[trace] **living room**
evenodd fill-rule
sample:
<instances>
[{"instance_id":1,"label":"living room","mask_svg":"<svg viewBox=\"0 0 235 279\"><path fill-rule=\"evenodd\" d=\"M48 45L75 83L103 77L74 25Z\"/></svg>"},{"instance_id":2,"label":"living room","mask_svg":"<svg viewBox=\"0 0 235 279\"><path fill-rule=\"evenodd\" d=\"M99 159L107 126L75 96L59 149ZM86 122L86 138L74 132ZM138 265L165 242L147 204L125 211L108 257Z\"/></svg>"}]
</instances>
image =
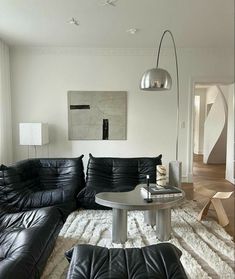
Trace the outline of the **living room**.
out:
<instances>
[{"instance_id":1,"label":"living room","mask_svg":"<svg viewBox=\"0 0 235 279\"><path fill-rule=\"evenodd\" d=\"M169 161L182 161L180 180L186 185L185 192L190 190L193 194L193 145L194 89L197 84L220 84L234 87L234 1L209 0L205 1L127 0L60 1L0 0L0 37L1 41L0 78L0 163L7 166L26 159L47 158L77 158L84 154L83 161L85 176L89 160L102 157L121 158L150 158L162 155L161 161L169 173ZM69 97L70 92L75 92L78 96L82 92L109 92L115 94L122 92L125 97L121 106L125 108L124 126L125 132L122 138L104 140L96 138L72 138L68 132L74 128L69 120L72 112ZM161 39L162 43L158 66L167 70L171 74L172 88L166 91L145 91L140 89L140 80L146 70L155 67ZM49 143L37 146L20 145L20 123L48 123ZM206 277L223 278L217 269L208 264L206 271L193 278ZM203 260L201 255L197 264L192 265L197 271L201 268ZM46 278L67 278L56 276L56 272L48 272L49 276L42 275ZM225 278L233 278L234 274L228 272ZM229 154L234 154L234 145L229 150ZM229 191L233 191L234 184L230 183ZM179 104L177 107L177 90L179 94ZM171 31L162 37L166 29ZM234 260L228 266L234 266ZM234 117L234 104L232 111Z\"/></svg>"}]
</instances>

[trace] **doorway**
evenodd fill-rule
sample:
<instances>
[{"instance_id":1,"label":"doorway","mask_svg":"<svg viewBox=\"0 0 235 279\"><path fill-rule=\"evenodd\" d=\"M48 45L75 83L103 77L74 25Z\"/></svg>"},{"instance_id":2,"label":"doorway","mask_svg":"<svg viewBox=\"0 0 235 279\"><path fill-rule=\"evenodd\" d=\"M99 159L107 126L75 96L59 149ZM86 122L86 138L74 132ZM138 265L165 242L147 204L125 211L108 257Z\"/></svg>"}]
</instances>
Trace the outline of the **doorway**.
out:
<instances>
[{"instance_id":1,"label":"doorway","mask_svg":"<svg viewBox=\"0 0 235 279\"><path fill-rule=\"evenodd\" d=\"M219 165L222 173L225 180L226 162L227 127L227 117L228 119L227 109L226 92L223 92L223 84L204 84L196 83L194 87L194 93L193 97L194 101L193 116L193 176L195 169L195 165L201 164L202 167L205 164L212 169Z\"/></svg>"},{"instance_id":2,"label":"doorway","mask_svg":"<svg viewBox=\"0 0 235 279\"><path fill-rule=\"evenodd\" d=\"M235 166L234 161L235 157L234 150L234 135L235 137L234 128L235 115L234 112L234 103L235 99L234 92L234 85L229 85L213 83L194 83L192 87L193 92L191 106L192 111L191 116L191 139L192 171L193 188L200 187L202 186L217 192L226 192L234 191L234 180ZM204 139L205 135L205 122L208 116L213 109L213 102L206 101L207 97L206 93L210 87L217 86L217 85L223 89L227 86L229 87L227 99L228 109L228 116L226 125L228 138L226 149L232 146L232 148L228 151L226 150L226 158L225 162L213 164L214 163L204 163L204 155L205 143ZM234 196L231 196L229 199L222 201L224 208L231 223L224 228L231 236L235 237L234 222ZM207 198L194 192L193 198L203 207ZM231 179L228 179L227 172L228 166L233 168ZM217 217L214 209L210 207L209 212L210 216ZM198 88L201 94L197 94L196 86ZM233 127L233 130L229 131L229 127ZM229 142L231 137L232 144ZM203 99L205 103L202 105ZM227 158L230 156L231 154L231 158Z\"/></svg>"}]
</instances>

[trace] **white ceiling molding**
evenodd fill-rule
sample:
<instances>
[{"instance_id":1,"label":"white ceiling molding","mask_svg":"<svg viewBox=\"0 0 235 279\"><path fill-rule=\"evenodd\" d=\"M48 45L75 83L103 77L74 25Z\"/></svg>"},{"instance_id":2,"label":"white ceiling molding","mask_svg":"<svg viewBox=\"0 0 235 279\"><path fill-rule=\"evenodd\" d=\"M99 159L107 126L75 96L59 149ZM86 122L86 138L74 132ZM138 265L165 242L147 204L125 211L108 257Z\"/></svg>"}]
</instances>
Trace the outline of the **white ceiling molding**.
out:
<instances>
[{"instance_id":1,"label":"white ceiling molding","mask_svg":"<svg viewBox=\"0 0 235 279\"><path fill-rule=\"evenodd\" d=\"M30 47L12 46L14 47L9 48L15 52L26 53L30 53L40 55L48 54L67 55L78 55L85 56L83 55L94 56L152 56L157 55L157 50L152 48L90 48L68 47ZM164 50L162 50L162 54L164 57Z\"/></svg>"},{"instance_id":2,"label":"white ceiling molding","mask_svg":"<svg viewBox=\"0 0 235 279\"><path fill-rule=\"evenodd\" d=\"M90 48L68 47L31 47L13 46L9 48L15 52L39 55L55 54L60 55L78 55L85 56L83 55L92 56L153 56L157 57L157 48ZM190 56L190 55L198 53L208 55L208 52L219 55L224 52L234 54L234 48L178 48L177 50L179 57L183 53ZM174 52L172 48L161 48L161 57L167 57L172 56L172 60L174 57ZM153 60L153 65L155 62Z\"/></svg>"}]
</instances>

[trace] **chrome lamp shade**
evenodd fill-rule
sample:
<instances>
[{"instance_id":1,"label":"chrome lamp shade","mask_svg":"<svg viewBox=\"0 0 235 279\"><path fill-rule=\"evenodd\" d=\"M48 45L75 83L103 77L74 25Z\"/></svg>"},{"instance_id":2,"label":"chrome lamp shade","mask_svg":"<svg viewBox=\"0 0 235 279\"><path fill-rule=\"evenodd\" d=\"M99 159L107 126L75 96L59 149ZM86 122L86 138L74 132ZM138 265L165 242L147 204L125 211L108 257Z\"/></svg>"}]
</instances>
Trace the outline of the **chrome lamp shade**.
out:
<instances>
[{"instance_id":1,"label":"chrome lamp shade","mask_svg":"<svg viewBox=\"0 0 235 279\"><path fill-rule=\"evenodd\" d=\"M154 68L147 70L143 75L140 82L140 88L141 90L150 91L157 91L170 90L172 85L172 79L169 73L165 69L159 68Z\"/></svg>"}]
</instances>

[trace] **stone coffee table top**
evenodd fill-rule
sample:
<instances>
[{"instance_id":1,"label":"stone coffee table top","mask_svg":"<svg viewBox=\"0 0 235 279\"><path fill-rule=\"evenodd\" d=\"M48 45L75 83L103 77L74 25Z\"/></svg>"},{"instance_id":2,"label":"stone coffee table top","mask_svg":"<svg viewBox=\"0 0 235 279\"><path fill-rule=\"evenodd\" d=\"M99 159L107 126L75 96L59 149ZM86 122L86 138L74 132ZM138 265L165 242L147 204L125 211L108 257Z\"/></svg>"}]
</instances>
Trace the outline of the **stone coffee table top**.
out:
<instances>
[{"instance_id":1,"label":"stone coffee table top","mask_svg":"<svg viewBox=\"0 0 235 279\"><path fill-rule=\"evenodd\" d=\"M182 192L182 196L171 197L157 198L153 198L153 203L147 203L144 199L146 198L147 194L140 189L146 184L138 184L134 190L127 192L103 192L97 194L95 199L97 203L108 207L120 209L139 210L149 210L162 209L171 207L175 206L179 204L184 200L185 196L184 191L180 189ZM154 185L153 183L149 186Z\"/></svg>"}]
</instances>

